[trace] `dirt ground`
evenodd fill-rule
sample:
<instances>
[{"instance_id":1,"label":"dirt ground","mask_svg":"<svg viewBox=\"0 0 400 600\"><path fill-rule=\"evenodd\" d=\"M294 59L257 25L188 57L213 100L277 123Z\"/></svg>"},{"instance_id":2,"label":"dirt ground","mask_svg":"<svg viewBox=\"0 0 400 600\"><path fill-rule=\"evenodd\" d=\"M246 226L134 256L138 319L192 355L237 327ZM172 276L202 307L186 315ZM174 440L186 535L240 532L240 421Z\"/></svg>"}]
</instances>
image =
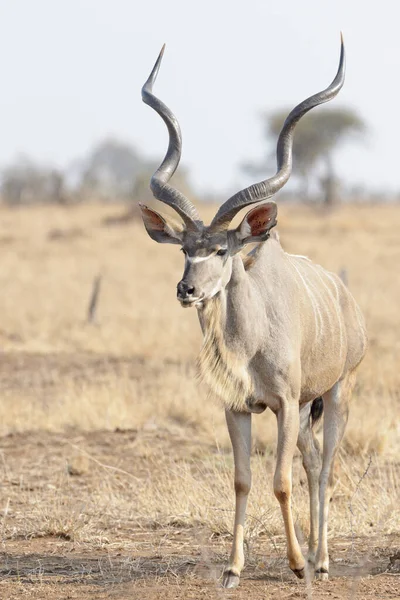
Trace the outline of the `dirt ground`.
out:
<instances>
[{"instance_id":1,"label":"dirt ground","mask_svg":"<svg viewBox=\"0 0 400 600\"><path fill-rule=\"evenodd\" d=\"M225 592L220 586L220 576L229 551L230 535L213 532L201 523L189 526L176 515L166 523L156 518L146 520L139 514L138 499L149 478L159 481L168 476L166 461L171 461L182 471L187 464L195 475L200 457L202 462L224 451L201 439L188 426L161 427L151 423L145 428L83 433L73 429L62 433L39 431L28 433L12 433L0 438L2 479L0 500L4 518L1 527L2 544L0 556L0 596L5 599L30 598L51 599L112 598L121 599L236 598L240 599L279 598L361 598L400 598L400 534L361 536L331 536L331 578L329 582L300 582L290 573L286 561L283 535L275 535L272 542L266 532L252 539L247 548L247 562L239 589ZM0 380L11 387L25 381L31 392L45 389L43 364L49 364L49 356L3 356ZM63 377L100 377L105 370L126 368L125 361L100 362L89 354L50 361L58 385L62 385ZM132 378L138 366L133 361L130 367ZM54 383L47 382L48 394Z\"/></svg>"},{"instance_id":2,"label":"dirt ground","mask_svg":"<svg viewBox=\"0 0 400 600\"><path fill-rule=\"evenodd\" d=\"M400 427L399 313L400 207L348 206L326 215L308 207L282 206L279 227L285 250L306 255L337 273L345 268L351 288L366 315L370 341L369 352L360 369L346 434L335 467L335 488L329 523L331 578L329 582L298 581L288 568L280 509L271 489L276 449L276 421L268 411L254 419L252 464L253 478L246 523L246 564L238 590L224 591L219 582L230 551L234 503L232 455L222 408L195 379L195 365L202 339L195 312L182 310L175 299L175 286L182 273L183 258L176 248L159 247L148 238L141 223L105 224L109 216L120 214L122 208L90 205L78 207L36 207L19 211L1 208L0 225L0 470L0 599L176 599L227 598L400 599ZM297 453L293 471L293 507L298 536L305 550L309 525L307 482ZM86 323L86 313L94 279L102 275L100 299L94 323Z\"/></svg>"}]
</instances>

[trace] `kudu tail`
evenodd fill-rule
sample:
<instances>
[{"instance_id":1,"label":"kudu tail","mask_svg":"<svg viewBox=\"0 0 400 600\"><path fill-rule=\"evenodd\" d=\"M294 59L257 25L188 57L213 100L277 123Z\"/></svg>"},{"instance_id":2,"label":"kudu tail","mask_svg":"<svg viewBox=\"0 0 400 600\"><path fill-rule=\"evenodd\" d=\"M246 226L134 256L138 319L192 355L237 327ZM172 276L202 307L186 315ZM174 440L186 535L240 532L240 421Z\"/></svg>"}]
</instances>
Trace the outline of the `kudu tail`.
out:
<instances>
[{"instance_id":1,"label":"kudu tail","mask_svg":"<svg viewBox=\"0 0 400 600\"><path fill-rule=\"evenodd\" d=\"M310 414L311 422L311 427L313 427L317 425L321 418L322 417L324 405L323 404L323 399L322 397L318 397L312 402Z\"/></svg>"}]
</instances>

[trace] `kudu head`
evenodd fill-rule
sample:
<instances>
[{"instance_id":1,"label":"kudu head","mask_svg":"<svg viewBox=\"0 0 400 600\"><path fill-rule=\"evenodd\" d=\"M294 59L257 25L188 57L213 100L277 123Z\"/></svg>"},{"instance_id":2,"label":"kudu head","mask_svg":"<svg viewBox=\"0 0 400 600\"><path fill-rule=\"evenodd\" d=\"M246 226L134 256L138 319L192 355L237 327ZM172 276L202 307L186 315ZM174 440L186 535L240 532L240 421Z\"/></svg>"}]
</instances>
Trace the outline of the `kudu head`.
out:
<instances>
[{"instance_id":1,"label":"kudu head","mask_svg":"<svg viewBox=\"0 0 400 600\"><path fill-rule=\"evenodd\" d=\"M234 229L229 229L230 222L242 208L269 199L282 188L289 179L292 169L292 150L294 129L300 118L313 108L334 98L344 84L345 64L344 44L342 39L339 66L335 79L328 88L310 97L295 107L286 119L279 136L277 146L277 173L270 178L238 192L221 206L209 226L203 224L196 209L190 201L168 183L178 166L181 157L182 143L179 123L168 107L153 94L153 85L157 76L164 51L163 47L151 73L142 89L142 100L160 114L168 129L169 135L169 146L164 160L151 179L150 187L155 198L172 207L182 219L183 223L177 223L168 217L162 215L144 205L140 205L143 219L146 229L151 238L160 243L171 243L180 245L185 255L185 267L183 276L177 287L177 297L183 306L198 306L218 293L230 282L233 256L249 243L265 241L269 237L271 228L276 225L277 208L275 202L268 202L261 204L247 213L240 225Z\"/></svg>"}]
</instances>

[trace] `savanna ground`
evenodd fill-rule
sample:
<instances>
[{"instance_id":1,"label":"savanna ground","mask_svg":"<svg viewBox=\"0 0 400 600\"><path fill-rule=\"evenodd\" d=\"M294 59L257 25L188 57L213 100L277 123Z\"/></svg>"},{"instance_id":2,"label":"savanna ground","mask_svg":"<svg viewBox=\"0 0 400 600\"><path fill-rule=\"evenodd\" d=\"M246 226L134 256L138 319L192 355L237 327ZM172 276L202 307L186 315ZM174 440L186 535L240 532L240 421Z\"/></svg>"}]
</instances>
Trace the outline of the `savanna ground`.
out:
<instances>
[{"instance_id":1,"label":"savanna ground","mask_svg":"<svg viewBox=\"0 0 400 600\"><path fill-rule=\"evenodd\" d=\"M80 599L271 598L400 598L400 520L399 507L400 443L398 415L400 404L400 207L343 207L327 215L305 207L280 207L279 231L286 250L305 255L337 272L345 267L349 285L366 315L370 339L369 352L360 370L346 437L336 464L336 485L330 520L331 581L300 583L288 570L280 511L272 491L276 433L273 414L255 416L253 479L247 522L247 562L238 591L222 591L219 579L230 548L233 513L233 463L222 410L195 378L195 361L202 341L195 310L182 310L175 299L175 287L182 273L183 258L176 247L155 244L147 237L140 222L104 227L104 217L117 215L121 208L91 206L73 208L38 208L0 211L0 351L0 474L0 598ZM308 530L307 484L298 455L294 465L294 508L299 538L305 546ZM95 324L86 324L86 311L95 275L103 276Z\"/></svg>"}]
</instances>

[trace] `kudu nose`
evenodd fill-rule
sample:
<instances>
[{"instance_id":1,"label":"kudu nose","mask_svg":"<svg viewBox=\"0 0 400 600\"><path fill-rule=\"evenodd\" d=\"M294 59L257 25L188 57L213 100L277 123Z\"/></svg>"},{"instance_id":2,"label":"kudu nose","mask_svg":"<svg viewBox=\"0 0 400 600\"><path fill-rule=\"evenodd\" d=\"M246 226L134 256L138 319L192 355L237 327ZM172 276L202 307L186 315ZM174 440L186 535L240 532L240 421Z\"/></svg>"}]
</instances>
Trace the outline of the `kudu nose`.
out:
<instances>
[{"instance_id":1,"label":"kudu nose","mask_svg":"<svg viewBox=\"0 0 400 600\"><path fill-rule=\"evenodd\" d=\"M191 285L182 280L178 283L177 288L177 293L178 297L184 299L194 295L195 290L194 286Z\"/></svg>"}]
</instances>

